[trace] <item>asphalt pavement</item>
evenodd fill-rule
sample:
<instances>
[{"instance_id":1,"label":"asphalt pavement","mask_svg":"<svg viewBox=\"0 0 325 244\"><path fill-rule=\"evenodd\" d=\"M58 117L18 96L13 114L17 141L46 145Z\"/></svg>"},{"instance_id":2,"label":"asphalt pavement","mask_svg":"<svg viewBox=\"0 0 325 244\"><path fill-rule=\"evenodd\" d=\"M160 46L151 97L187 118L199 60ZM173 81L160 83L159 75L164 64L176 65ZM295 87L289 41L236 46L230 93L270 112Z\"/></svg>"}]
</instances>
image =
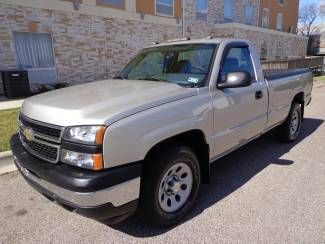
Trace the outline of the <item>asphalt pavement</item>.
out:
<instances>
[{"instance_id":1,"label":"asphalt pavement","mask_svg":"<svg viewBox=\"0 0 325 244\"><path fill-rule=\"evenodd\" d=\"M292 144L279 143L271 132L214 163L212 170L211 184L202 186L195 207L184 221L175 227L167 229L156 229L144 225L135 217L113 227L76 215L65 210L46 199L30 187L17 172L0 176L0 243L126 243L149 242L172 243L302 243L325 243L325 91L325 87L320 87L313 90L313 97L312 104L306 108L305 119L301 135L298 141Z\"/></svg>"}]
</instances>

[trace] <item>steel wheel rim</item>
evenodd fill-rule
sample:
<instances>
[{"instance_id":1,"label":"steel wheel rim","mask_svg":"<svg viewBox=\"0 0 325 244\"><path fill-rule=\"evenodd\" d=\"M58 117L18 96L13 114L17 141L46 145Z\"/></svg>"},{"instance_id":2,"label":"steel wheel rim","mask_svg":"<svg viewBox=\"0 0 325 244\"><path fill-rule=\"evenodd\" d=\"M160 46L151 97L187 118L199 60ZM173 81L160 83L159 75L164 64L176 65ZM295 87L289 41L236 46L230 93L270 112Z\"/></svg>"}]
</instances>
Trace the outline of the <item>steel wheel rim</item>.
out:
<instances>
[{"instance_id":1,"label":"steel wheel rim","mask_svg":"<svg viewBox=\"0 0 325 244\"><path fill-rule=\"evenodd\" d=\"M160 206L162 210L168 213L171 213L176 211L183 207L190 195L192 189L193 183L193 174L191 168L187 164L183 163L177 163L168 169L162 178L159 185L158 197L158 201Z\"/></svg>"},{"instance_id":2,"label":"steel wheel rim","mask_svg":"<svg viewBox=\"0 0 325 244\"><path fill-rule=\"evenodd\" d=\"M298 130L299 126L299 115L297 110L295 110L292 115L290 125L290 131L291 135L295 135Z\"/></svg>"}]
</instances>

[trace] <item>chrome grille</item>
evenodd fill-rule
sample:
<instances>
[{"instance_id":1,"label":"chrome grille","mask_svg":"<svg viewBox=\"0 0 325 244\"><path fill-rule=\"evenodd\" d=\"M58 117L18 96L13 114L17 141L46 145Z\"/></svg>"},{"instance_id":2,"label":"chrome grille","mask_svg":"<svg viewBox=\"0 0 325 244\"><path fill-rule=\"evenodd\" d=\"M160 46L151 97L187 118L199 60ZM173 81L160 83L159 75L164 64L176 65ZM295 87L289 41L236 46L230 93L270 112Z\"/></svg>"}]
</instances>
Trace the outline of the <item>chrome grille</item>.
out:
<instances>
[{"instance_id":1,"label":"chrome grille","mask_svg":"<svg viewBox=\"0 0 325 244\"><path fill-rule=\"evenodd\" d=\"M21 114L20 113L19 120L20 124L25 127L30 128L35 132L36 132L38 137L48 140L56 142L60 142L61 138L62 128L58 126L46 124L32 120Z\"/></svg>"},{"instance_id":2,"label":"chrome grille","mask_svg":"<svg viewBox=\"0 0 325 244\"><path fill-rule=\"evenodd\" d=\"M35 156L52 163L57 163L59 160L60 145L63 129L62 127L51 125L30 119L20 113L19 120L19 128L20 138L23 144L27 151L28 151ZM26 132L28 132L28 137L26 133Z\"/></svg>"}]
</instances>

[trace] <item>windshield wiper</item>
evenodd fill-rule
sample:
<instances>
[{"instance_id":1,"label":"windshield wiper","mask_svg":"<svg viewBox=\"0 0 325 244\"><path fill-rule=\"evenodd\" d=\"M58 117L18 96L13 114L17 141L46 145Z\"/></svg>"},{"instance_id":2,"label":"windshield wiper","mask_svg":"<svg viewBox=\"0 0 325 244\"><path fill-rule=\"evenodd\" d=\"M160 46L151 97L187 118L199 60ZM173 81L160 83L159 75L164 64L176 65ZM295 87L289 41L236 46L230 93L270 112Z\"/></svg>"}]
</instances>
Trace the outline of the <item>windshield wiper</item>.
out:
<instances>
[{"instance_id":1,"label":"windshield wiper","mask_svg":"<svg viewBox=\"0 0 325 244\"><path fill-rule=\"evenodd\" d=\"M115 79L120 79L124 80L126 78L124 77L119 75L112 78Z\"/></svg>"},{"instance_id":2,"label":"windshield wiper","mask_svg":"<svg viewBox=\"0 0 325 244\"><path fill-rule=\"evenodd\" d=\"M158 81L167 82L167 80L159 79L160 78L148 77L139 77L141 78L136 78L136 80L143 80L154 81Z\"/></svg>"},{"instance_id":3,"label":"windshield wiper","mask_svg":"<svg viewBox=\"0 0 325 244\"><path fill-rule=\"evenodd\" d=\"M196 84L186 83L179 83L175 82L174 84L176 84L182 87L187 88L195 88L200 87Z\"/></svg>"}]
</instances>

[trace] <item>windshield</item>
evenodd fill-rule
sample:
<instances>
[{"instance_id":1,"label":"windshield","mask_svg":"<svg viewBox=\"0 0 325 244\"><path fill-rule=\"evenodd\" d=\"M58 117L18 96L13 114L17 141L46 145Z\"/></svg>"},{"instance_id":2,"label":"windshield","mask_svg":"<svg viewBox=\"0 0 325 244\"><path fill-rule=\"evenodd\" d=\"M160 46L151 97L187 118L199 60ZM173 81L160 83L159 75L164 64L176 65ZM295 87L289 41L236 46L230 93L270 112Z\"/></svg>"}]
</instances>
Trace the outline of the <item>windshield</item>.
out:
<instances>
[{"instance_id":1,"label":"windshield","mask_svg":"<svg viewBox=\"0 0 325 244\"><path fill-rule=\"evenodd\" d=\"M216 44L190 44L186 45L175 45L156 47L145 49L136 56L115 78L133 80L146 80L168 82L186 86L195 87L203 85L208 77L213 59L217 46Z\"/></svg>"}]
</instances>

